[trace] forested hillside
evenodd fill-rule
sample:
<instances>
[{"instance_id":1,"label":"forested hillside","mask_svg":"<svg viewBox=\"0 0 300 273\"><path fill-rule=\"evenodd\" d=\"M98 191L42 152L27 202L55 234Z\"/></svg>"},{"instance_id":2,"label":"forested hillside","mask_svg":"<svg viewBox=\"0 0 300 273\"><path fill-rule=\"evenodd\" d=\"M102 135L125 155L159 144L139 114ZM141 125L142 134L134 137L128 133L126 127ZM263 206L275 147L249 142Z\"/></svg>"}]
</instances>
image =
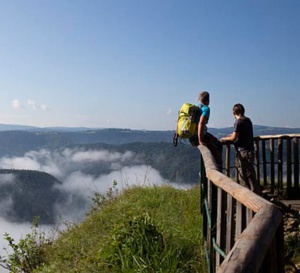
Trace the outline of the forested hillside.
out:
<instances>
[{"instance_id":1,"label":"forested hillside","mask_svg":"<svg viewBox=\"0 0 300 273\"><path fill-rule=\"evenodd\" d=\"M174 131L150 131L142 130L120 129L88 129L60 128L33 128L26 130L0 131L0 156L22 155L24 153L31 150L48 149L55 149L77 144L91 144L100 143L118 145L129 143L138 142L146 143L159 142L172 143ZM254 126L254 135L264 135L281 134L300 133L300 128L286 128L262 126ZM214 128L209 128L210 132L219 138L232 132L232 127L218 129Z\"/></svg>"},{"instance_id":2,"label":"forested hillside","mask_svg":"<svg viewBox=\"0 0 300 273\"><path fill-rule=\"evenodd\" d=\"M173 133L172 131L147 131L123 129L101 129L97 130L73 131L62 131L42 130L38 131L36 130L22 131L4 131L0 132L0 156L21 155L30 150L49 149L55 149L69 146L67 145L101 143L119 145L134 142L163 142L172 143Z\"/></svg>"},{"instance_id":3,"label":"forested hillside","mask_svg":"<svg viewBox=\"0 0 300 273\"><path fill-rule=\"evenodd\" d=\"M0 204L0 217L17 222L31 222L35 216L41 216L41 223L53 223L55 216L55 208L60 208L59 213L68 213L68 209L73 209L75 215L80 210L84 211L87 205L86 201L93 192L101 189L105 191L116 179L119 184L123 183L122 179L129 179L134 183L139 174L146 181L153 172L156 180L163 180L159 183L175 183L185 185L197 184L199 179L200 161L199 150L186 142L180 143L176 148L172 145L173 131L145 131L117 129L88 130L60 130L56 131L31 129L26 131L0 131L0 189L2 193ZM262 126L255 126L255 135L299 133L300 129L284 129ZM231 132L232 128L210 129L218 138Z\"/></svg>"},{"instance_id":4,"label":"forested hillside","mask_svg":"<svg viewBox=\"0 0 300 273\"><path fill-rule=\"evenodd\" d=\"M31 223L35 217L40 217L40 222L44 224L54 224L54 204L63 200L63 194L53 186L60 183L57 179L47 173L28 170L0 170L0 189L1 195L0 208L0 216L12 222L26 222Z\"/></svg>"}]
</instances>

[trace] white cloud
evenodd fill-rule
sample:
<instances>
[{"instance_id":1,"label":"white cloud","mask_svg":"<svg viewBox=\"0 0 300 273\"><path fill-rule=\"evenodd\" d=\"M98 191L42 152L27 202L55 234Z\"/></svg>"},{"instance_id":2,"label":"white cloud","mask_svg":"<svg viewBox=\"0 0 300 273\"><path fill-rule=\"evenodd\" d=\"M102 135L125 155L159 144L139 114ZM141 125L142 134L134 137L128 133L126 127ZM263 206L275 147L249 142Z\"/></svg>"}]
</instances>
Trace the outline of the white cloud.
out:
<instances>
[{"instance_id":1,"label":"white cloud","mask_svg":"<svg viewBox=\"0 0 300 273\"><path fill-rule=\"evenodd\" d=\"M117 187L120 190L135 185L144 186L159 185L169 182L162 178L157 170L145 165L136 165L134 166L129 166L123 167L117 171L113 171L108 174L102 175L96 177L92 175L86 174L80 171L75 171L69 174L66 178L61 186L57 186L66 192L71 192L75 194L84 198L88 198L94 192L106 192L108 188L112 187L113 181L117 181L118 184Z\"/></svg>"},{"instance_id":2,"label":"white cloud","mask_svg":"<svg viewBox=\"0 0 300 273\"><path fill-rule=\"evenodd\" d=\"M31 157L24 156L26 157L21 157L5 158L7 157L1 158L0 163L1 168L6 169L20 169L35 170L39 170L39 165L35 160L30 158Z\"/></svg>"},{"instance_id":3,"label":"white cloud","mask_svg":"<svg viewBox=\"0 0 300 273\"><path fill-rule=\"evenodd\" d=\"M17 110L22 108L23 107L22 104L19 100L16 99L12 101L12 108Z\"/></svg>"},{"instance_id":4,"label":"white cloud","mask_svg":"<svg viewBox=\"0 0 300 273\"><path fill-rule=\"evenodd\" d=\"M34 100L30 99L28 99L26 103L22 103L20 100L16 99L12 101L12 108L16 110L23 108L25 108L30 109L35 111L38 110L45 111L49 111L49 107L45 104L43 103L39 105Z\"/></svg>"},{"instance_id":5,"label":"white cloud","mask_svg":"<svg viewBox=\"0 0 300 273\"><path fill-rule=\"evenodd\" d=\"M31 109L36 110L37 110L37 108L36 104L33 100L29 99L27 100L27 104Z\"/></svg>"},{"instance_id":6,"label":"white cloud","mask_svg":"<svg viewBox=\"0 0 300 273\"><path fill-rule=\"evenodd\" d=\"M79 162L77 163L84 162L103 161L110 162L119 161L123 162L131 159L134 155L133 153L129 151L122 154L117 152L113 152L113 153L106 150L102 150L100 151L79 151L73 154L72 159L75 162Z\"/></svg>"},{"instance_id":7,"label":"white cloud","mask_svg":"<svg viewBox=\"0 0 300 273\"><path fill-rule=\"evenodd\" d=\"M121 190L125 188L130 187L135 185L142 186L161 185L169 182L162 178L160 174L157 170L153 169L149 166L145 165L136 165L134 166L125 166L120 170L114 171L107 175L103 175L99 177L100 180L105 182L107 185L111 185L112 181L116 180L118 184L118 188Z\"/></svg>"}]
</instances>

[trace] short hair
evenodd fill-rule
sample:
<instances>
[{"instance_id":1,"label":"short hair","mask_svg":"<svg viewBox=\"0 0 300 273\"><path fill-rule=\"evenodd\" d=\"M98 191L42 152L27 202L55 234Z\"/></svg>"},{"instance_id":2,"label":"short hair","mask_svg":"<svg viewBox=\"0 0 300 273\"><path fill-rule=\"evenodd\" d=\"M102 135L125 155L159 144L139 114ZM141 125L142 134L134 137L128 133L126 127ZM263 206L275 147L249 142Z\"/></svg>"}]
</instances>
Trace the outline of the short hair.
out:
<instances>
[{"instance_id":1,"label":"short hair","mask_svg":"<svg viewBox=\"0 0 300 273\"><path fill-rule=\"evenodd\" d=\"M209 101L210 97L209 92L205 91L201 91L203 92L200 92L198 99L198 101L202 103L207 102Z\"/></svg>"},{"instance_id":2,"label":"short hair","mask_svg":"<svg viewBox=\"0 0 300 273\"><path fill-rule=\"evenodd\" d=\"M239 103L237 105L236 103L233 107L233 113L236 115L244 115L245 113L245 109L243 105Z\"/></svg>"}]
</instances>

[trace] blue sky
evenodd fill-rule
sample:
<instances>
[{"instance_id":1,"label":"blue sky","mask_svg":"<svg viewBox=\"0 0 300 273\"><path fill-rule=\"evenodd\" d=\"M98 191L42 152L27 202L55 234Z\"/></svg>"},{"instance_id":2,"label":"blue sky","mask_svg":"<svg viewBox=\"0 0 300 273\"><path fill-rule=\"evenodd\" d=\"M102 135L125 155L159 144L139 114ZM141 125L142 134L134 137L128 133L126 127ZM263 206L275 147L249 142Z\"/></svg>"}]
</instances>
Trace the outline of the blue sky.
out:
<instances>
[{"instance_id":1,"label":"blue sky","mask_svg":"<svg viewBox=\"0 0 300 273\"><path fill-rule=\"evenodd\" d=\"M208 126L216 128L232 126L234 121L231 110L235 103L243 103L247 114L256 125L262 125L300 128L300 0L218 0L83 0L1 0L0 5L0 123L30 125L42 127L53 126L144 129L151 130L175 130L178 109L185 102L197 103L198 92L205 89L211 93L211 116Z\"/></svg>"}]
</instances>

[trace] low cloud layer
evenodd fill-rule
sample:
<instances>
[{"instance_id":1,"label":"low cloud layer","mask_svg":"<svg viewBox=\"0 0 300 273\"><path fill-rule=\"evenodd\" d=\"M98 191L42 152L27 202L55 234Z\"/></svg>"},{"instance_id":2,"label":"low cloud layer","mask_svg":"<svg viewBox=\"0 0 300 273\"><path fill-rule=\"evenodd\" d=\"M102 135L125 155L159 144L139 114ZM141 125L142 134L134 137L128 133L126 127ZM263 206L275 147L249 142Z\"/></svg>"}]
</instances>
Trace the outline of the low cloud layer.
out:
<instances>
[{"instance_id":1,"label":"low cloud layer","mask_svg":"<svg viewBox=\"0 0 300 273\"><path fill-rule=\"evenodd\" d=\"M124 188L136 185L146 186L153 185L161 185L171 182L162 178L158 171L147 165L134 153L130 151L122 153L105 150L95 150L65 149L58 151L52 151L44 150L27 152L24 156L18 157L6 157L0 158L0 169L11 169L34 170L49 173L58 179L62 184L55 185L61 192L65 193L66 199L61 203L57 203L54 208L56 215L56 227L63 230L66 222L78 222L84 219L85 215L89 210L91 205L91 199L96 192L104 194L113 186L113 182L117 181L117 189L121 192ZM8 245L3 236L6 232L16 240L16 242L27 234L31 232L31 223L21 224L11 223L0 217L0 253L2 255L6 255L2 248ZM0 204L1 216L9 213L12 208L14 200L8 196L5 200L1 200ZM14 183L14 175L10 174L1 174L0 180L2 185ZM53 226L42 226L41 229L48 233L53 230ZM0 273L8 273L4 269L0 268ZM173 182L172 186L177 186Z\"/></svg>"},{"instance_id":2,"label":"low cloud layer","mask_svg":"<svg viewBox=\"0 0 300 273\"><path fill-rule=\"evenodd\" d=\"M0 159L0 169L17 169L34 170L49 173L63 183L55 186L68 197L63 204L56 204L55 209L56 209L57 221L81 221L88 210L95 192L99 192L105 194L110 187L112 187L114 181L117 181L117 188L119 191L127 187L135 185L160 185L169 182L162 178L158 171L144 164L139 159L138 155L130 151L122 153L105 150L95 150L65 149L58 151L51 151L47 150L33 151L28 152L21 157L4 157ZM13 176L6 175L1 183L13 183ZM3 204L1 201L0 208Z\"/></svg>"}]
</instances>

